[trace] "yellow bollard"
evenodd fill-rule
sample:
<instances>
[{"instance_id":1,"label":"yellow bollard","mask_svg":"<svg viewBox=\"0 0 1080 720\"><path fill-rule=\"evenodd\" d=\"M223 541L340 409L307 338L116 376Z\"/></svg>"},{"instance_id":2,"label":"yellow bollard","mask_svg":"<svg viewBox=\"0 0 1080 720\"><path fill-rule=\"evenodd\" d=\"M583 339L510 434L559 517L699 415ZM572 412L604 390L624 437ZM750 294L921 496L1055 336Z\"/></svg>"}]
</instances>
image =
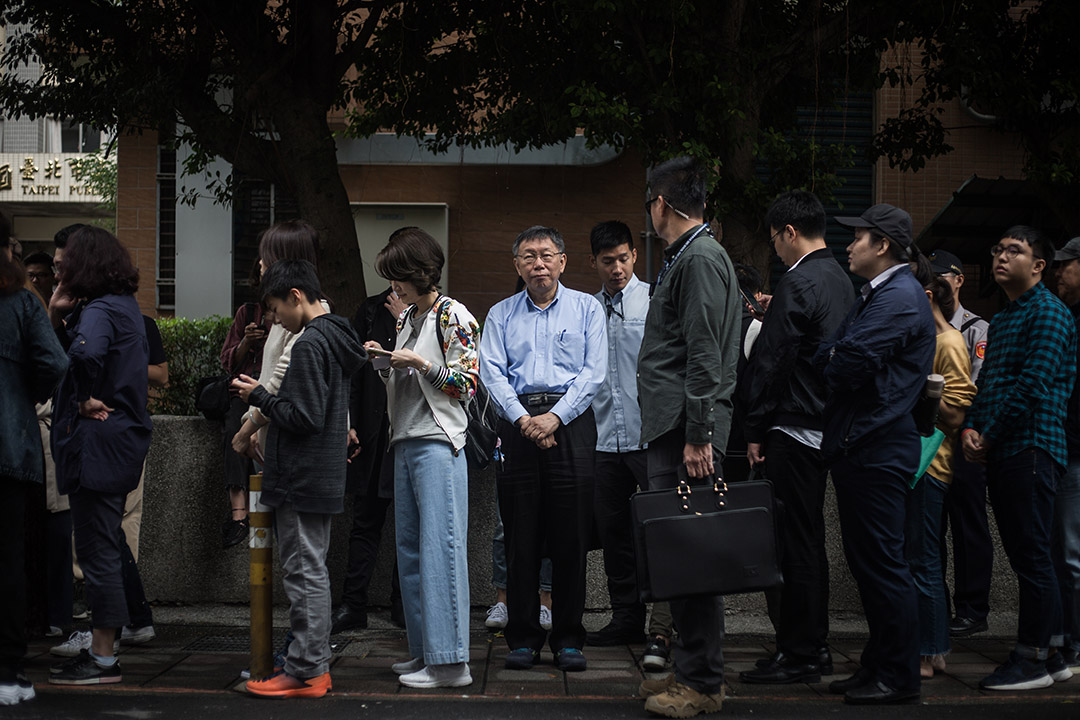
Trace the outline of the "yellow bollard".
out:
<instances>
[{"instance_id":1,"label":"yellow bollard","mask_svg":"<svg viewBox=\"0 0 1080 720\"><path fill-rule=\"evenodd\" d=\"M261 504L262 474L250 475L249 516L250 530L249 537L250 559L250 613L251 617L250 640L251 654L249 665L252 680L267 678L273 671L272 567L272 510Z\"/></svg>"}]
</instances>

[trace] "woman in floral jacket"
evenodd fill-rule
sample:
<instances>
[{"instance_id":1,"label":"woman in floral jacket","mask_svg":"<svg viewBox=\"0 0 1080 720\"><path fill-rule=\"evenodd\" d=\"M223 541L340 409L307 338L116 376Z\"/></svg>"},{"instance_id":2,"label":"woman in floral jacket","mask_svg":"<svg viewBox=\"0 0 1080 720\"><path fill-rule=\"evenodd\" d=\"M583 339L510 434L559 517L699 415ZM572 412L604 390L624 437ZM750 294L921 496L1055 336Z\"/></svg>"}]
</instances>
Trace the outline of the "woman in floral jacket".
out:
<instances>
[{"instance_id":1,"label":"woman in floral jacket","mask_svg":"<svg viewBox=\"0 0 1080 720\"><path fill-rule=\"evenodd\" d=\"M445 257L435 240L420 228L403 228L395 232L376 259L376 268L408 306L398 321L395 349L389 353L372 340L365 344L376 365L390 363L380 371L388 386L389 437L395 465L395 512L399 574L411 659L393 666L402 684L412 687L463 687L473 682L469 670L469 596L466 539L468 527L468 477L464 449L467 423L466 404L475 391L478 375L478 324L465 307L437 290Z\"/></svg>"}]
</instances>

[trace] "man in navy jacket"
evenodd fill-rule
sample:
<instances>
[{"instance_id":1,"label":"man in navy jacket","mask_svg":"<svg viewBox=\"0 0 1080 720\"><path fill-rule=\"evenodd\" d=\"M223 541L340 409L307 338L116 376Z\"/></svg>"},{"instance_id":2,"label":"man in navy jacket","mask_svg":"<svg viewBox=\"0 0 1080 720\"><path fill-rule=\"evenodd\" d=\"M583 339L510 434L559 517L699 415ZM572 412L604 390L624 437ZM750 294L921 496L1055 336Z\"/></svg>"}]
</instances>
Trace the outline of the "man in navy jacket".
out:
<instances>
[{"instance_id":1,"label":"man in navy jacket","mask_svg":"<svg viewBox=\"0 0 1080 720\"><path fill-rule=\"evenodd\" d=\"M936 344L935 324L922 284L933 276L929 263L914 247L910 214L891 205L879 204L857 217L837 217L839 224L855 230L855 240L847 248L850 272L868 280L836 334L819 348L814 363L824 375L828 393L824 413L822 453L834 480L845 555L860 592L871 636L861 656L862 668L852 677L831 683L830 690L853 704L883 704L918 700L920 691L918 634L912 631L918 622L916 588L904 557L904 516L909 484L917 470L921 447L912 412L931 370ZM908 268L917 261L919 280Z\"/></svg>"}]
</instances>

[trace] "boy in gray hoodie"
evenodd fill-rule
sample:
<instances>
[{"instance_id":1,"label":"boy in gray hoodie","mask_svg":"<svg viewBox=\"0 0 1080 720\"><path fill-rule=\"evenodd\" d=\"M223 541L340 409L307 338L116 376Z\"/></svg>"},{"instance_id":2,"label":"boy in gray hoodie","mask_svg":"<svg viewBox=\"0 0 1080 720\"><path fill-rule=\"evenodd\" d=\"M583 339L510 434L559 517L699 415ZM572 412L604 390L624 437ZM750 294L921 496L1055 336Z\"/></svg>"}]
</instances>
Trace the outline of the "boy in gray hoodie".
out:
<instances>
[{"instance_id":1,"label":"boy in gray hoodie","mask_svg":"<svg viewBox=\"0 0 1080 720\"><path fill-rule=\"evenodd\" d=\"M347 454L348 404L351 377L367 357L349 322L326 311L320 302L321 290L313 264L303 260L282 260L273 264L263 276L264 302L289 332L301 333L293 345L291 361L277 395L271 395L252 378L243 374L233 382L243 399L271 418L266 450L261 503L274 508L279 552L284 572L283 585L290 602L290 625L294 640L289 644L284 667L265 679L248 681L247 691L261 697L322 697L331 687L329 668L330 656L331 599L326 557L330 538L331 514L343 512Z\"/></svg>"}]
</instances>

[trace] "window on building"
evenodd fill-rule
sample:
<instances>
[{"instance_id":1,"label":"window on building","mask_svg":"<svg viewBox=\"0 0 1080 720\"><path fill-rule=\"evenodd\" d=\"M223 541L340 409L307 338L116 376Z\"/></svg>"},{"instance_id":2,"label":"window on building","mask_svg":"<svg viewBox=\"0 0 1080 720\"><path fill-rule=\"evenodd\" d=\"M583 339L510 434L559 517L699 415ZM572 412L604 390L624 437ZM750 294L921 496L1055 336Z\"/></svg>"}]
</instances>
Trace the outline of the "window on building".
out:
<instances>
[{"instance_id":1,"label":"window on building","mask_svg":"<svg viewBox=\"0 0 1080 720\"><path fill-rule=\"evenodd\" d=\"M67 119L61 122L60 137L61 152L93 152L99 150L102 144L102 131L88 124L73 122Z\"/></svg>"},{"instance_id":2,"label":"window on building","mask_svg":"<svg viewBox=\"0 0 1080 720\"><path fill-rule=\"evenodd\" d=\"M256 302L260 300L253 288L253 270L258 257L258 242L260 233L274 223L300 217L296 201L277 186L267 181L246 177L234 169L238 184L233 197L233 250L232 257L233 305L237 306L243 302Z\"/></svg>"},{"instance_id":3,"label":"window on building","mask_svg":"<svg viewBox=\"0 0 1080 720\"><path fill-rule=\"evenodd\" d=\"M162 310L175 309L176 245L176 153L173 147L159 144L157 180L158 191L157 234L157 309Z\"/></svg>"}]
</instances>

